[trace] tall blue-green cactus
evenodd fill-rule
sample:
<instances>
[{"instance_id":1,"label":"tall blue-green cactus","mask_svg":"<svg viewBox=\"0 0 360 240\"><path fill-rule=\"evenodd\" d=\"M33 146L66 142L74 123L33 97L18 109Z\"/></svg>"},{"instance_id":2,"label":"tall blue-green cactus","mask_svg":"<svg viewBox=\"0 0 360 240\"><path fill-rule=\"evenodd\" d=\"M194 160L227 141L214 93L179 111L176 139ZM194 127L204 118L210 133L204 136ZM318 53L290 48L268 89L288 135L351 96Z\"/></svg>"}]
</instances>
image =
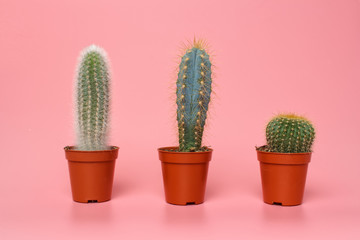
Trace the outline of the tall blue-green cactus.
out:
<instances>
[{"instance_id":1,"label":"tall blue-green cactus","mask_svg":"<svg viewBox=\"0 0 360 240\"><path fill-rule=\"evenodd\" d=\"M77 138L76 149L84 151L92 151L110 149L107 145L107 133L109 109L109 85L110 77L109 73L107 55L105 51L99 47L92 45L82 51L77 68L76 81L76 118Z\"/></svg>"},{"instance_id":2,"label":"tall blue-green cactus","mask_svg":"<svg viewBox=\"0 0 360 240\"><path fill-rule=\"evenodd\" d=\"M201 42L194 42L194 44L189 47L182 58L179 67L176 92L177 96L177 115L179 138L179 151L182 152L201 151L203 134L212 88L211 63L208 54L203 47Z\"/></svg>"}]
</instances>

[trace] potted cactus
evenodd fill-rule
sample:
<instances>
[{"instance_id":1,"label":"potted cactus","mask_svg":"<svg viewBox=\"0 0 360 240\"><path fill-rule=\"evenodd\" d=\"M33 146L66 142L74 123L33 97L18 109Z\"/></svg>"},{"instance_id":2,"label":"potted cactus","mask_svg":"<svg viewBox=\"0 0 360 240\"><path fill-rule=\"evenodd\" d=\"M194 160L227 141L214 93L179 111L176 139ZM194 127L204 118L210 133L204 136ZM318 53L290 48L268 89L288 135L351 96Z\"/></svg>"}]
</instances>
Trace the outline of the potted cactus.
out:
<instances>
[{"instance_id":1,"label":"potted cactus","mask_svg":"<svg viewBox=\"0 0 360 240\"><path fill-rule=\"evenodd\" d=\"M260 165L263 194L264 203L287 206L299 205L302 203L306 179L308 164L311 158L312 146L315 136L315 130L311 122L305 118L294 114L280 114L271 119L266 128L266 135L267 145L256 148L258 158Z\"/></svg>"},{"instance_id":2,"label":"potted cactus","mask_svg":"<svg viewBox=\"0 0 360 240\"><path fill-rule=\"evenodd\" d=\"M118 154L118 147L107 145L108 134L109 104L109 85L110 79L107 56L104 50L94 45L82 50L77 68L76 79L76 93L75 100L76 110L75 114L76 140L75 146L69 146L65 147L65 152L69 168L73 200L77 202L89 203L92 202L101 202L110 200L111 198L115 161Z\"/></svg>"},{"instance_id":3,"label":"potted cactus","mask_svg":"<svg viewBox=\"0 0 360 240\"><path fill-rule=\"evenodd\" d=\"M177 118L179 141L179 146L158 148L159 158L162 164L162 168L164 185L166 201L171 204L182 205L198 204L203 203L204 199L209 162L212 155L212 149L202 145L202 140L212 88L211 64L210 57L204 47L203 42L194 40L194 43L189 46L182 57L179 67L178 78L176 83L177 91L176 89Z\"/></svg>"}]
</instances>

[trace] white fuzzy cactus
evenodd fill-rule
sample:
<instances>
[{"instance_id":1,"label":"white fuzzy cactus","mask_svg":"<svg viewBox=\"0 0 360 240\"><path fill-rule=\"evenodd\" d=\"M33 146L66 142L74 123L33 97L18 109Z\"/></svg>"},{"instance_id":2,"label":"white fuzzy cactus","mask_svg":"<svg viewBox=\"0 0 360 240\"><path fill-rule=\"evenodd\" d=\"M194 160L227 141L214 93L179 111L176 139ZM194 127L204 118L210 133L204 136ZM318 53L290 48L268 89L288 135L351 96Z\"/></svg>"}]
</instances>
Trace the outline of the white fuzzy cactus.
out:
<instances>
[{"instance_id":1,"label":"white fuzzy cactus","mask_svg":"<svg viewBox=\"0 0 360 240\"><path fill-rule=\"evenodd\" d=\"M108 133L109 97L109 88L110 76L107 55L103 49L95 45L91 45L82 51L78 62L76 77L76 124L77 136L76 149L84 151L92 151L109 149L107 143Z\"/></svg>"}]
</instances>

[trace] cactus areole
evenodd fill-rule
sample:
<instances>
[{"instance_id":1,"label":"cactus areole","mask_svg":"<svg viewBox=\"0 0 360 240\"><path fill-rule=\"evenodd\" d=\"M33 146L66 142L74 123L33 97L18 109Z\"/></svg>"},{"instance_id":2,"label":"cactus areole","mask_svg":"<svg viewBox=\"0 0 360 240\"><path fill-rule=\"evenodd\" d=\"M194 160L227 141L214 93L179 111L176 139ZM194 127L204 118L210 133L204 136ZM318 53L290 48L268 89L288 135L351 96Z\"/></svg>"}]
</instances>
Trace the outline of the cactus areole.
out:
<instances>
[{"instance_id":1,"label":"cactus areole","mask_svg":"<svg viewBox=\"0 0 360 240\"><path fill-rule=\"evenodd\" d=\"M208 53L205 50L200 42L196 42L189 48L188 48L181 59L176 86L177 86L176 94L178 131L179 137L179 152L189 152L206 151L206 148L202 148L202 141L205 123L207 117L207 113L211 96L212 87L211 64Z\"/></svg>"}]
</instances>

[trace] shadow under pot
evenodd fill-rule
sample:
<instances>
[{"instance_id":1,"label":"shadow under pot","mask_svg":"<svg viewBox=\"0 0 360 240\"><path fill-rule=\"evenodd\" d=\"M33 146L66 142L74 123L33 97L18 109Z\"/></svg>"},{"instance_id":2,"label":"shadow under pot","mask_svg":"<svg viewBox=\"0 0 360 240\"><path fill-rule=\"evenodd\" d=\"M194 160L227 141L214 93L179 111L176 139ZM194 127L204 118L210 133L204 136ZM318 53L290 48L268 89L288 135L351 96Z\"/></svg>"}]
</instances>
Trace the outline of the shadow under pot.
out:
<instances>
[{"instance_id":1,"label":"shadow under pot","mask_svg":"<svg viewBox=\"0 0 360 240\"><path fill-rule=\"evenodd\" d=\"M262 183L263 199L265 203L286 206L291 206L300 205L303 200L308 164L311 158L311 152L307 153L287 153L265 152L257 150L257 156L260 163L261 179Z\"/></svg>"},{"instance_id":2,"label":"shadow under pot","mask_svg":"<svg viewBox=\"0 0 360 240\"><path fill-rule=\"evenodd\" d=\"M118 153L118 147L112 146L110 150L90 151L85 151L75 150L73 146L64 147L66 158L68 161L71 185L73 200L77 202L86 203L104 202L111 199L112 192L115 163Z\"/></svg>"},{"instance_id":3,"label":"shadow under pot","mask_svg":"<svg viewBox=\"0 0 360 240\"><path fill-rule=\"evenodd\" d=\"M200 152L175 152L179 149L176 147L165 147L158 149L159 154L159 158L161 162L166 202L171 204L180 205L191 205L200 204L204 202L209 162L210 162L213 149L208 149L208 151Z\"/></svg>"}]
</instances>

